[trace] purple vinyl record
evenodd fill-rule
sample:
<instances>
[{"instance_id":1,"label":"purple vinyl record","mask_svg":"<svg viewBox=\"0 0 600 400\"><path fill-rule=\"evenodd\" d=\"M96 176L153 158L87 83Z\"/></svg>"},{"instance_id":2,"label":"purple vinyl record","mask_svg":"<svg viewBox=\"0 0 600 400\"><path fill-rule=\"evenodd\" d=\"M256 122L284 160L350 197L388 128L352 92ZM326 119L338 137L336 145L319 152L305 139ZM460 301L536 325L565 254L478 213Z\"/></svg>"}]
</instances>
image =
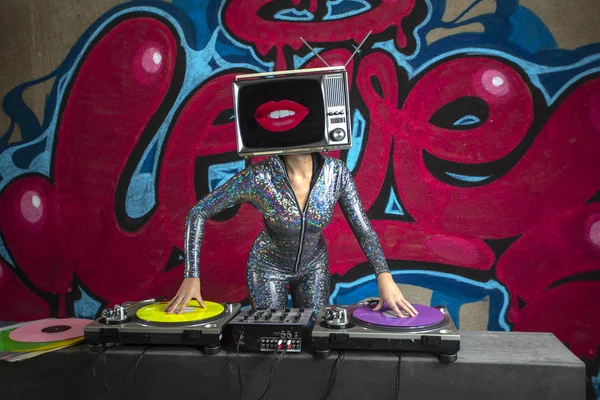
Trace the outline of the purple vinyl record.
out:
<instances>
[{"instance_id":1,"label":"purple vinyl record","mask_svg":"<svg viewBox=\"0 0 600 400\"><path fill-rule=\"evenodd\" d=\"M390 327L407 328L429 326L441 323L444 319L444 314L439 309L419 304L412 304L419 314L415 317L407 316L403 318L398 317L394 311L385 303L380 311L374 311L370 306L365 306L355 309L352 316L358 321L369 324Z\"/></svg>"}]
</instances>

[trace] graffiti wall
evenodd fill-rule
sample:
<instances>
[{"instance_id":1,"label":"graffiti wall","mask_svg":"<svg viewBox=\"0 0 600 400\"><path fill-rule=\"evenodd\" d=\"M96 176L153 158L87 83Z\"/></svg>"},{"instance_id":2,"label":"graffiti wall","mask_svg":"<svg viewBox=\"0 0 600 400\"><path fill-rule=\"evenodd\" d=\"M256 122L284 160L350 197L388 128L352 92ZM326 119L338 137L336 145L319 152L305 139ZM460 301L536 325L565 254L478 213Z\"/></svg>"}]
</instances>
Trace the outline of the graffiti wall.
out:
<instances>
[{"instance_id":1,"label":"graffiti wall","mask_svg":"<svg viewBox=\"0 0 600 400\"><path fill-rule=\"evenodd\" d=\"M103 307L124 301L174 294L181 281L183 270L183 235L186 213L199 199L255 160L241 160L235 151L231 82L240 73L324 66L302 42L303 37L331 66L345 63L368 32L373 32L349 64L354 145L351 150L327 154L347 162L397 281L412 302L447 305L461 330L551 331L587 364L590 385L598 389L600 258L600 46L597 26L580 22L600 8L583 4L578 9L557 1L430 0L177 0L157 1L107 2L48 71L2 87L3 133L0 139L0 302L0 320L25 320L50 316L94 317ZM251 244L262 227L262 217L248 204L226 210L208 222L201 260L203 296L208 300L247 302L245 264ZM332 273L331 303L349 303L377 294L377 283L339 207L326 233ZM48 12L59 22L62 11L56 7ZM564 18L580 18L578 23L564 23Z\"/></svg>"}]
</instances>

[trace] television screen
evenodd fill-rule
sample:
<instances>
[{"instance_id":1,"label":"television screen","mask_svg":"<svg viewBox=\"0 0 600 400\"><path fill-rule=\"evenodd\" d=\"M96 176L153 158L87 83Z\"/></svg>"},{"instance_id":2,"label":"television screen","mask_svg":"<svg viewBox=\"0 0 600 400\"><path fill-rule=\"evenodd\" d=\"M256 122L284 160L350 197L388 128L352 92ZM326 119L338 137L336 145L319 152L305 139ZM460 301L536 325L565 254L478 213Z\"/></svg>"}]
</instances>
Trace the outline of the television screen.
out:
<instances>
[{"instance_id":1,"label":"television screen","mask_svg":"<svg viewBox=\"0 0 600 400\"><path fill-rule=\"evenodd\" d=\"M238 124L242 141L247 150L266 148L266 149L285 148L309 145L323 140L323 136L326 129L325 109L321 84L320 80L313 77L296 77L287 79L263 79L240 85L237 100L237 112Z\"/></svg>"}]
</instances>

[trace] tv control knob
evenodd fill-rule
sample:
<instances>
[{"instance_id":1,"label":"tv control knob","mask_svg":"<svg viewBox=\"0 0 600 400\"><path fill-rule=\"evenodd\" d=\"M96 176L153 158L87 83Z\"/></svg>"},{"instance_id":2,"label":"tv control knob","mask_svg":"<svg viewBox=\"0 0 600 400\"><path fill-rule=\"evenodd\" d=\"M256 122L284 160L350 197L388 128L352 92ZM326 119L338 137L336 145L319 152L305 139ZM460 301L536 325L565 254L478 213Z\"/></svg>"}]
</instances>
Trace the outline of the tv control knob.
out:
<instances>
[{"instance_id":1,"label":"tv control knob","mask_svg":"<svg viewBox=\"0 0 600 400\"><path fill-rule=\"evenodd\" d=\"M346 135L346 134L344 130L340 128L337 128L330 132L330 138L335 141L340 141L344 139Z\"/></svg>"}]
</instances>

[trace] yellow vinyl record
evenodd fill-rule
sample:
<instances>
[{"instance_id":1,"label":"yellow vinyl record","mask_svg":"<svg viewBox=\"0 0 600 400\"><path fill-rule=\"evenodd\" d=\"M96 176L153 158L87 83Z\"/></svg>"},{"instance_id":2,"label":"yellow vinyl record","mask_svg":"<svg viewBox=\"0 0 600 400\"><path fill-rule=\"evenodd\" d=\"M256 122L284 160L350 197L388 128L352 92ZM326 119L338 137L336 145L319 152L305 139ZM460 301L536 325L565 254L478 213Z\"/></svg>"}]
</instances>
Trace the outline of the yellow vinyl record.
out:
<instances>
[{"instance_id":1,"label":"yellow vinyl record","mask_svg":"<svg viewBox=\"0 0 600 400\"><path fill-rule=\"evenodd\" d=\"M177 314L177 310L170 315L164 311L169 302L159 302L148 305L139 309L136 313L137 318L147 322L164 323L178 323L193 322L210 319L218 316L224 312L224 306L218 303L208 301L204 301L205 308L201 307L196 300L189 301L181 314Z\"/></svg>"}]
</instances>

